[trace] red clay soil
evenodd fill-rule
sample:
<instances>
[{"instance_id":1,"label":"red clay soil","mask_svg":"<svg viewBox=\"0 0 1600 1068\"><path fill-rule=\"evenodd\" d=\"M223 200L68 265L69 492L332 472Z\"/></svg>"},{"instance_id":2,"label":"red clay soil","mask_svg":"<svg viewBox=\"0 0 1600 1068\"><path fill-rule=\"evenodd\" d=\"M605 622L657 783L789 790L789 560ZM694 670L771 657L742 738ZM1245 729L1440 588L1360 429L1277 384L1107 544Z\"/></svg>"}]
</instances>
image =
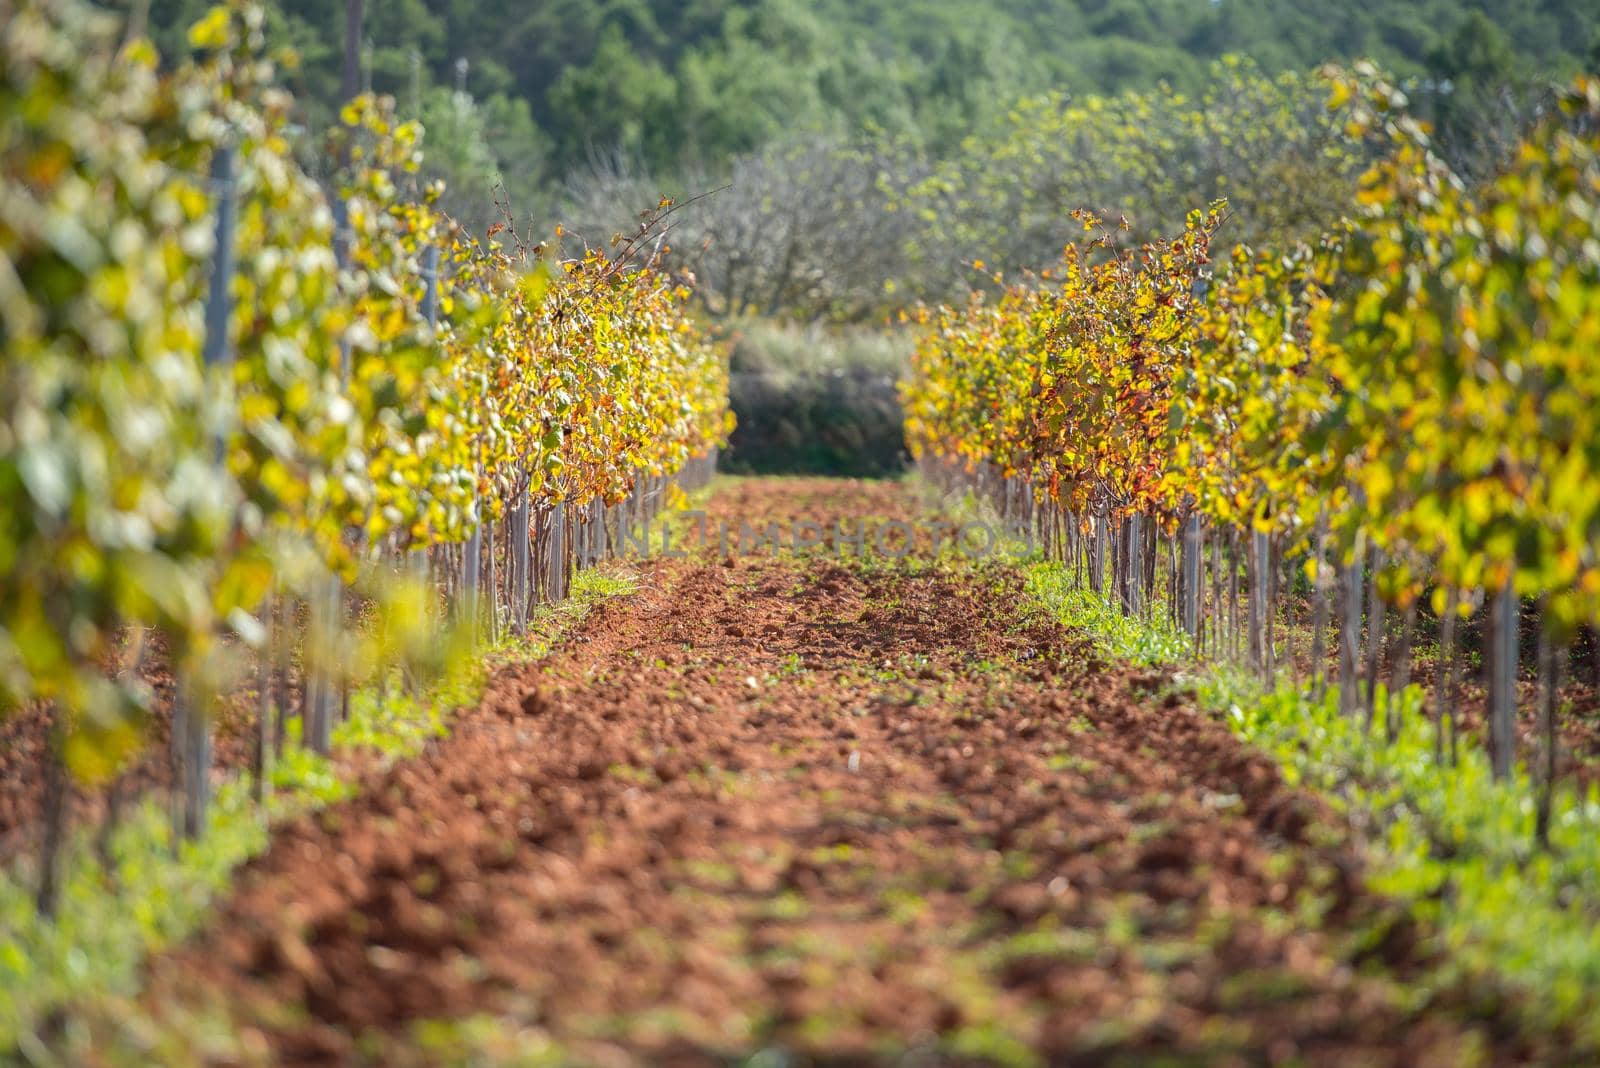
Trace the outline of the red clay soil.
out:
<instances>
[{"instance_id":1,"label":"red clay soil","mask_svg":"<svg viewBox=\"0 0 1600 1068\"><path fill-rule=\"evenodd\" d=\"M0 859L13 857L37 849L45 784L46 759L52 738L52 717L47 706L36 704L0 717ZM125 799L168 788L173 780L169 753L172 710L177 689L163 635L151 631L137 666L138 676L150 690L150 711L142 729L140 755L125 768L116 787ZM213 731L213 762L218 778L249 766L253 756L257 692L251 677L231 689L218 704ZM73 785L70 801L70 822L78 824L99 820L105 812L105 790Z\"/></svg>"},{"instance_id":2,"label":"red clay soil","mask_svg":"<svg viewBox=\"0 0 1600 1068\"><path fill-rule=\"evenodd\" d=\"M146 1004L159 1015L184 1002L222 1004L248 1048L287 1064L436 1063L415 1043L419 1021L489 1015L526 1050L545 1042L569 1064L708 1065L779 1049L791 1064L1149 1063L1450 1065L1551 1058L1517 1039L1491 998L1416 986L1430 972L1423 932L1362 885L1360 867L1314 802L1283 785L1273 765L1152 675L1117 666L1027 607L1015 570L844 560L818 554L652 561L640 592L602 604L546 661L502 669L480 704L418 758L368 774L356 799L281 828L200 937L151 966ZM912 517L914 505L892 485L772 480L735 483L712 506L715 517Z\"/></svg>"}]
</instances>

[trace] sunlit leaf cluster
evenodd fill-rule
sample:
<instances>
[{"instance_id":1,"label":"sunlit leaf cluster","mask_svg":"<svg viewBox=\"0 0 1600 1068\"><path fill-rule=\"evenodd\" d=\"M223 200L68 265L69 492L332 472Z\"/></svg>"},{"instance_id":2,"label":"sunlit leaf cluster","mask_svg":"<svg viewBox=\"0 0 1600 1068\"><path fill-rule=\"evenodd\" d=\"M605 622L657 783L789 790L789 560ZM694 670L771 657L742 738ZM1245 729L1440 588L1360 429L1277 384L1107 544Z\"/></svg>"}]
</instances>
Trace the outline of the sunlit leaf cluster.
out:
<instances>
[{"instance_id":1,"label":"sunlit leaf cluster","mask_svg":"<svg viewBox=\"0 0 1600 1068\"><path fill-rule=\"evenodd\" d=\"M1161 484L1168 460L1169 415L1178 366L1174 357L1191 335L1212 235L1222 220L1223 204L1192 213L1176 239L1120 248L1120 228L1109 228L1089 212L1075 212L1089 240L1068 246L1059 264L1031 280L1010 287L996 300L978 292L964 309L940 308L912 359L912 374L901 388L911 452L995 465L1007 476L1024 475L1047 495L1083 514L1158 513L1166 507Z\"/></svg>"}]
</instances>

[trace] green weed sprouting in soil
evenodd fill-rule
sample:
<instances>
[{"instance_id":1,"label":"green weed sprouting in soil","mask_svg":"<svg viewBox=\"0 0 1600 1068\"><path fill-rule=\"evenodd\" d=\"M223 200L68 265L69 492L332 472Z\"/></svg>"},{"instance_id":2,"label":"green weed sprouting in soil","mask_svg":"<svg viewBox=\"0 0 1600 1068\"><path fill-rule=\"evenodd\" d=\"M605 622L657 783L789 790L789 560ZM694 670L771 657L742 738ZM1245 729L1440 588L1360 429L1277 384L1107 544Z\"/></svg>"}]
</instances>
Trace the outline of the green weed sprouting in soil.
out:
<instances>
[{"instance_id":1,"label":"green weed sprouting in soil","mask_svg":"<svg viewBox=\"0 0 1600 1068\"><path fill-rule=\"evenodd\" d=\"M132 995L143 957L185 937L202 920L212 899L227 889L234 869L266 847L270 823L298 813L323 809L352 795L353 789L334 761L298 745L302 726L297 716L287 722L288 746L271 771L272 789L266 809L254 801L248 776L241 776L220 787L205 837L172 846L170 814L163 799L150 795L133 806L111 841L112 870L104 869L94 845L94 829L85 827L72 835L65 855L65 888L55 921L43 920L34 909L31 865L0 871L0 1051L15 1048L41 1063L51 1063L33 1030L54 1007L74 1001ZM337 753L366 749L388 760L415 753L431 738L443 735L446 710L472 699L483 683L482 671L466 670L445 681L430 699L420 700L392 691L385 700L370 688L352 694L350 719L335 728L334 742Z\"/></svg>"},{"instance_id":2,"label":"green weed sprouting in soil","mask_svg":"<svg viewBox=\"0 0 1600 1068\"><path fill-rule=\"evenodd\" d=\"M1598 787L1557 791L1549 851L1538 849L1535 838L1535 785L1525 764L1505 783L1493 780L1487 754L1475 738L1462 737L1456 764L1436 760L1436 726L1428 716L1422 689L1414 684L1395 699L1394 736L1390 739L1381 713L1369 730L1364 718L1341 715L1336 687L1319 702L1285 683L1269 691L1247 673L1228 665L1196 664L1188 658L1189 642L1181 632L1125 616L1089 591L1072 588L1070 572L1056 565L1036 564L1027 573L1029 592L1064 624L1087 634L1109 655L1137 663L1179 666L1173 684L1193 690L1201 707L1224 717L1237 734L1275 758L1287 783L1318 793L1346 819L1367 849L1369 886L1405 902L1414 915L1434 930L1445 951L1436 981L1487 979L1486 987L1508 984L1522 995L1515 1006L1533 1028L1572 1034L1576 1053L1600 1055L1600 810ZM1388 706L1390 695L1379 686L1379 709Z\"/></svg>"},{"instance_id":3,"label":"green weed sprouting in soil","mask_svg":"<svg viewBox=\"0 0 1600 1068\"><path fill-rule=\"evenodd\" d=\"M1189 637L1160 617L1150 622L1126 615L1105 597L1075 583L1072 569L1061 564L1039 563L1026 569L1026 589L1031 596L1045 605L1066 626L1094 635L1098 645L1112 656L1139 664L1157 664L1179 661L1186 655L1192 644Z\"/></svg>"},{"instance_id":4,"label":"green weed sprouting in soil","mask_svg":"<svg viewBox=\"0 0 1600 1068\"><path fill-rule=\"evenodd\" d=\"M1336 691L1319 703L1285 687L1241 701L1227 699L1233 687L1203 681L1200 695L1209 706L1224 708L1238 733L1277 758L1287 781L1321 793L1359 829L1377 863L1368 880L1373 889L1402 899L1440 934L1452 965L1467 975L1499 974L1530 993L1522 1009L1539 1028L1574 1028L1585 1050L1600 1051L1600 894L1600 805L1595 788L1557 791L1548 850L1538 848L1535 838L1535 785L1523 765L1509 781L1495 782L1486 751L1472 741L1463 745L1454 767L1435 761L1435 725L1425 714L1422 691L1412 686L1399 696L1398 728L1390 741L1381 722L1368 731L1362 719L1341 715Z\"/></svg>"},{"instance_id":5,"label":"green weed sprouting in soil","mask_svg":"<svg viewBox=\"0 0 1600 1068\"><path fill-rule=\"evenodd\" d=\"M62 1063L50 1050L65 1038L47 1041L38 1034L56 1007L132 997L144 957L186 937L203 920L213 899L228 888L234 869L266 848L271 823L297 813L322 810L352 795L353 787L334 762L299 745L302 724L297 716L288 720L285 751L271 770L272 792L265 812L253 799L248 775L229 781L219 789L204 838L172 848L170 815L163 799L148 796L130 807L111 843L113 871L104 870L94 845L95 829L85 827L71 835L64 856L65 886L55 922L41 920L34 907L32 866L26 863L0 869L0 1060L12 1049L37 1064ZM351 717L334 728L335 753L368 751L388 761L416 754L430 741L446 734L449 710L477 701L488 675L487 663L539 659L598 602L635 590L635 577L626 567L578 571L566 601L538 609L525 637L505 639L486 650L487 657L461 663L424 697L413 697L393 683L382 696L374 686L351 693Z\"/></svg>"},{"instance_id":6,"label":"green weed sprouting in soil","mask_svg":"<svg viewBox=\"0 0 1600 1068\"><path fill-rule=\"evenodd\" d=\"M113 872L102 871L89 835L74 836L63 857L65 880L56 922L42 921L35 911L30 879L0 872L0 1046L0 1050L16 1050L32 1061L51 1064L32 1028L52 1007L82 996L131 994L140 960L148 952L182 937L197 923L213 896L224 889L234 868L266 845L266 827L243 780L224 785L216 798L208 834L198 843L184 843L175 857L170 846L170 821L163 805L152 799L135 806L112 841ZM284 812L287 796L274 807Z\"/></svg>"}]
</instances>

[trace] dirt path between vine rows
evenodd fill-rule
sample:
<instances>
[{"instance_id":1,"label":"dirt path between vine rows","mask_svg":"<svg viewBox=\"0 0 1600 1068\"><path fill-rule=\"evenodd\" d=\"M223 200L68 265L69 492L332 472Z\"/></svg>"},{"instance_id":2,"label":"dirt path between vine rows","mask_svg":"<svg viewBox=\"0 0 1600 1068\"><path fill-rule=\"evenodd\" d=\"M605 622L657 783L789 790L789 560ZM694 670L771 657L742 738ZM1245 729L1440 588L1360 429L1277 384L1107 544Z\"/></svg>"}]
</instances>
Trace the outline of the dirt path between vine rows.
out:
<instances>
[{"instance_id":1,"label":"dirt path between vine rows","mask_svg":"<svg viewBox=\"0 0 1600 1068\"><path fill-rule=\"evenodd\" d=\"M1496 1064L1530 1056L1480 1003L1474 1025L1459 990L1423 996L1424 951L1413 924L1363 887L1358 865L1313 801L1285 787L1274 768L1157 676L1106 662L1085 642L1029 609L1015 569L811 556L661 559L643 565L640 591L603 604L544 662L502 670L481 702L420 757L368 776L359 798L282 828L199 938L152 965L146 1002L156 1009L201 999L230 1013L241 1046L289 1064L445 1063L472 1047L484 1062L614 1065L725 1064L767 1050L769 1064L1144 1064L1159 1052L1185 1063L1461 1065L1476 1048ZM910 494L892 484L768 479L731 483L713 500L712 516L759 519L915 518Z\"/></svg>"}]
</instances>

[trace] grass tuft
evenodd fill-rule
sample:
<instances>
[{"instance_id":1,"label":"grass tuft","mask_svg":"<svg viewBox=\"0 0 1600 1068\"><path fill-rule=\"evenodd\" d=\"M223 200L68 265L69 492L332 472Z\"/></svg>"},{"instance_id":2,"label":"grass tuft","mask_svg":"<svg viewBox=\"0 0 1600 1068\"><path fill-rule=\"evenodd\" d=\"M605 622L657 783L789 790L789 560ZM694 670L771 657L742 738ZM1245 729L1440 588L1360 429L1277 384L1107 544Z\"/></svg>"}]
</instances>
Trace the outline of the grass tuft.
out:
<instances>
[{"instance_id":1,"label":"grass tuft","mask_svg":"<svg viewBox=\"0 0 1600 1068\"><path fill-rule=\"evenodd\" d=\"M1402 901L1435 932L1446 953L1433 981L1439 985L1464 981L1486 990L1513 988L1517 1010L1532 1030L1570 1034L1580 1060L1600 1056L1600 801L1596 787L1557 791L1549 851L1535 841L1535 783L1524 764L1506 781L1493 780L1487 754L1475 738L1461 738L1460 759L1453 764L1437 761L1437 729L1426 713L1423 690L1414 685L1395 697L1397 732L1388 738L1381 714L1369 732L1363 719L1340 714L1336 688L1320 702L1286 684L1267 691L1246 672L1227 665L1192 665L1187 637L1163 625L1126 617L1095 594L1072 587L1070 573L1057 565L1036 564L1028 571L1028 590L1056 619L1085 633L1111 656L1143 664L1186 665L1177 680L1196 689L1201 706L1223 717L1240 736L1273 756L1288 783L1316 792L1347 817L1368 852L1370 886ZM1379 688L1380 710L1391 697Z\"/></svg>"}]
</instances>

